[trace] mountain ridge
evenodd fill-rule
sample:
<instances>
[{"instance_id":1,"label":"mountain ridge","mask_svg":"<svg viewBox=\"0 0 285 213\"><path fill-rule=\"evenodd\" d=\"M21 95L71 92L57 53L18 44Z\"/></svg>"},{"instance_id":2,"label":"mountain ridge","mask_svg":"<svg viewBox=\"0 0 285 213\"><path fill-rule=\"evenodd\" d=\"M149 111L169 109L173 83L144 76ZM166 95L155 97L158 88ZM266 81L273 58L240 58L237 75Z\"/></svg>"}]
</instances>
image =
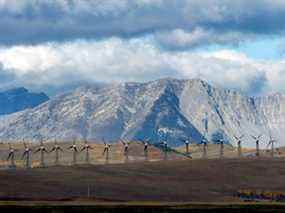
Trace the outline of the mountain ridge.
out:
<instances>
[{"instance_id":1,"label":"mountain ridge","mask_svg":"<svg viewBox=\"0 0 285 213\"><path fill-rule=\"evenodd\" d=\"M79 87L73 91L56 96L44 103L32 109L0 118L0 138L18 140L24 138L37 140L41 137L48 139L63 139L80 138L116 140L120 138L129 139L145 139L149 138L153 141L167 140L171 145L176 146L183 144L183 139L189 138L193 143L199 143L204 135L208 140L212 142L218 139L224 139L226 143L235 144L234 135L247 134L245 146L254 146L254 142L248 135L262 133L266 135L264 141L268 139L269 132L276 138L283 137L285 115L282 107L285 103L285 96L278 94L273 96L257 97L247 96L237 91L217 88L200 79L175 79L167 78L143 83L131 82L105 85L98 87L94 86ZM207 113L208 131L204 129L205 113Z\"/></svg>"},{"instance_id":2,"label":"mountain ridge","mask_svg":"<svg viewBox=\"0 0 285 213\"><path fill-rule=\"evenodd\" d=\"M28 108L33 108L39 105L44 102L49 100L49 97L44 93L38 93L28 92L30 91L23 87L17 87L19 88L14 88L0 92L0 115L12 114L13 113L24 110Z\"/></svg>"}]
</instances>

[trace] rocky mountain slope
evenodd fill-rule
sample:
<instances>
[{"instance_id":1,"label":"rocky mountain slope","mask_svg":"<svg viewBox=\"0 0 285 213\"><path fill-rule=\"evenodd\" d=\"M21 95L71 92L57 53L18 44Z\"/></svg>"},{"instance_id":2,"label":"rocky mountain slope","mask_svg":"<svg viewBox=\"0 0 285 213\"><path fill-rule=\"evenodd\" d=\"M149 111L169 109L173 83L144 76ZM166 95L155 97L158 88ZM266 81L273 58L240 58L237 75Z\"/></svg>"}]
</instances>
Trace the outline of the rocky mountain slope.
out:
<instances>
[{"instance_id":1,"label":"rocky mountain slope","mask_svg":"<svg viewBox=\"0 0 285 213\"><path fill-rule=\"evenodd\" d=\"M254 142L250 135L265 134L261 142L266 142L270 133L277 138L283 138L285 128L284 121L285 117L283 108L285 99L284 95L276 94L271 96L254 98L246 96L236 91L226 90L213 87L205 82L197 79L187 80L165 79L144 83L127 83L115 84L98 87L94 86L80 87L70 93L60 95L34 108L0 118L0 138L18 140L23 138L30 139L37 139L41 137L48 139L64 139L79 138L116 140L120 138L131 139L144 139L149 138L154 142L166 140L172 145L177 146L183 144L182 138L190 138L192 143L198 143L204 135L210 142L214 142L218 139L222 138L229 143L235 144L234 135L245 134L244 142L245 146L254 146ZM205 121L207 121L207 130L205 130Z\"/></svg>"},{"instance_id":2,"label":"rocky mountain slope","mask_svg":"<svg viewBox=\"0 0 285 213\"><path fill-rule=\"evenodd\" d=\"M23 110L28 108L32 108L39 105L44 102L48 100L49 100L48 96L43 93L32 93L27 90L28 89L22 88L14 88L16 89L11 89L6 91L0 92L0 115L9 114Z\"/></svg>"}]
</instances>

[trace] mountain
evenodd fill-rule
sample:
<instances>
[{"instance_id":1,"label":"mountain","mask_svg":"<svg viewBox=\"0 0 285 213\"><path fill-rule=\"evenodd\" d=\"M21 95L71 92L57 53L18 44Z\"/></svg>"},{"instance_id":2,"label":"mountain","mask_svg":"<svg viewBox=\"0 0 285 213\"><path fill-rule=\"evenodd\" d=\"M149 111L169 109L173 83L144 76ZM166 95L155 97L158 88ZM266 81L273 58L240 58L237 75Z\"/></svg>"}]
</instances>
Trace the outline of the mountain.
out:
<instances>
[{"instance_id":1,"label":"mountain","mask_svg":"<svg viewBox=\"0 0 285 213\"><path fill-rule=\"evenodd\" d=\"M5 91L0 92L0 115L10 114L16 112L24 110L28 108L32 108L37 106L44 102L49 100L48 96L43 93L32 93L27 90L28 89L22 88L14 88L16 89L12 89Z\"/></svg>"},{"instance_id":2,"label":"mountain","mask_svg":"<svg viewBox=\"0 0 285 213\"><path fill-rule=\"evenodd\" d=\"M0 118L0 138L18 140L23 138L30 139L37 139L41 137L48 139L63 139L79 138L116 140L120 138L131 139L143 139L150 138L154 143L166 139L173 147L183 144L182 138L190 138L193 143L199 142L205 132L205 120L208 124L206 138L211 142L222 138L228 143L235 144L234 135L245 134L244 142L245 146L254 146L254 142L250 135L265 134L263 141L266 142L270 131L275 138L283 138L285 130L284 119L285 95L279 94L262 97L249 97L237 91L227 90L214 87L199 79L186 80L168 79L162 79L145 83L125 83L100 86L88 86L80 87L71 92L57 96L33 109L29 109Z\"/></svg>"}]
</instances>

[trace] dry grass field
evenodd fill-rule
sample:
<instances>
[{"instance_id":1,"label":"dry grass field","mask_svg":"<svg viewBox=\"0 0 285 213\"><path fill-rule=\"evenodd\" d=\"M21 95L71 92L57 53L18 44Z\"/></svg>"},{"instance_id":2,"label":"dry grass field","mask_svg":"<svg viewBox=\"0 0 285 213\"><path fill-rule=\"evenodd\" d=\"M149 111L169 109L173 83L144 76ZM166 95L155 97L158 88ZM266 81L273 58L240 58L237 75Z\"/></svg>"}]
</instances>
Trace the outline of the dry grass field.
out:
<instances>
[{"instance_id":1,"label":"dry grass field","mask_svg":"<svg viewBox=\"0 0 285 213\"><path fill-rule=\"evenodd\" d=\"M87 198L99 201L118 201L122 202L131 201L184 202L237 202L241 201L234 195L238 190L245 189L275 191L285 192L285 160L281 158L272 159L262 158L258 160L254 159L235 159L187 160L175 160L151 162L141 162L125 164L64 166L43 168L8 170L0 170L0 200L14 199L33 200L56 200L82 198Z\"/></svg>"},{"instance_id":2,"label":"dry grass field","mask_svg":"<svg viewBox=\"0 0 285 213\"><path fill-rule=\"evenodd\" d=\"M21 158L23 151L23 144L17 143L12 146L17 149L16 156L17 169L8 169L9 162L6 160L9 148L8 144L0 144L0 157L1 161L0 178L0 211L6 212L12 207L17 207L18 212L35 212L39 211L44 212L113 212L119 209L125 212L162 212L219 212L257 212L282 212L284 208L283 203L273 203L266 201L259 203L246 203L236 195L239 190L246 190L285 193L285 160L284 156L285 148L280 148L275 158L270 158L270 152L262 150L260 159L254 157L255 149L243 149L244 157L240 159L236 158L238 150L230 146L225 146L225 155L224 159L219 159L219 145L208 145L208 159L201 159L202 153L202 146L190 145L191 159L185 156L185 146L169 151L166 159L162 150L153 146L149 146L148 160L144 159L143 144L135 142L130 143L128 162L123 153L123 144L112 144L108 164L103 154L104 144L91 144L93 148L90 153L91 164L85 164L85 152L78 153L78 165L72 165L72 151L67 149L72 143L68 142L60 144L64 151L60 157L60 166L54 166L55 153L48 153L45 158L47 167L39 168L40 155L32 153L33 169L24 169L24 162ZM40 145L28 144L35 151ZM44 144L49 150L53 147L53 143ZM84 144L78 142L77 145L80 150Z\"/></svg>"}]
</instances>

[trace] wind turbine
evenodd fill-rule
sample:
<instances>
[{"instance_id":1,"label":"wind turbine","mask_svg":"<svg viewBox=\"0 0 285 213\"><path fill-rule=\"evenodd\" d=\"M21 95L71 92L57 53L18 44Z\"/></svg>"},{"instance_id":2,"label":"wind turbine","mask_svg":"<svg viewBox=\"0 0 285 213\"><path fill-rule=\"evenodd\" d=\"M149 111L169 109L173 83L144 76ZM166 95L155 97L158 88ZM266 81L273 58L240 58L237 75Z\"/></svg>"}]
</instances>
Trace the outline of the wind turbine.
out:
<instances>
[{"instance_id":1,"label":"wind turbine","mask_svg":"<svg viewBox=\"0 0 285 213\"><path fill-rule=\"evenodd\" d=\"M138 142L143 144L144 148L143 148L145 160L147 161L148 159L148 148L150 144L149 143L149 138L144 140L142 139L137 139Z\"/></svg>"},{"instance_id":2,"label":"wind turbine","mask_svg":"<svg viewBox=\"0 0 285 213\"><path fill-rule=\"evenodd\" d=\"M167 160L168 158L167 151L168 153L168 144L166 140L162 140L164 141L161 143L164 154L164 160Z\"/></svg>"},{"instance_id":3,"label":"wind turbine","mask_svg":"<svg viewBox=\"0 0 285 213\"><path fill-rule=\"evenodd\" d=\"M278 142L277 141L273 139L271 133L270 135L270 139L268 144L267 145L267 149L271 144L271 150L270 155L273 159L274 155L274 143Z\"/></svg>"},{"instance_id":4,"label":"wind turbine","mask_svg":"<svg viewBox=\"0 0 285 213\"><path fill-rule=\"evenodd\" d=\"M85 142L84 146L81 150L80 152L84 151L85 149L86 153L85 160L86 164L89 164L90 163L89 150L92 149L93 149L88 143L86 139Z\"/></svg>"},{"instance_id":5,"label":"wind turbine","mask_svg":"<svg viewBox=\"0 0 285 213\"><path fill-rule=\"evenodd\" d=\"M104 138L103 137L104 146L104 150L102 155L104 156L106 153L106 163L110 162L109 161L109 153L111 145L106 142Z\"/></svg>"},{"instance_id":6,"label":"wind turbine","mask_svg":"<svg viewBox=\"0 0 285 213\"><path fill-rule=\"evenodd\" d=\"M128 160L129 155L128 157L129 151L129 143L125 141L124 141L121 139L118 140L121 141L121 142L124 146L124 148L125 162L129 161Z\"/></svg>"},{"instance_id":7,"label":"wind turbine","mask_svg":"<svg viewBox=\"0 0 285 213\"><path fill-rule=\"evenodd\" d=\"M161 140L162 138L162 142L160 142L160 146L162 147L162 150L164 154L164 160L167 160L168 156L167 157L168 147L167 140L168 142L168 136L166 132L161 129L158 129L159 141L161 141L160 138Z\"/></svg>"},{"instance_id":8,"label":"wind turbine","mask_svg":"<svg viewBox=\"0 0 285 213\"><path fill-rule=\"evenodd\" d=\"M219 157L222 158L224 157L224 140L222 139L217 139L216 142L218 144L220 144L220 152Z\"/></svg>"},{"instance_id":9,"label":"wind turbine","mask_svg":"<svg viewBox=\"0 0 285 213\"><path fill-rule=\"evenodd\" d=\"M238 137L235 135L234 138L235 138L237 142L238 150L237 149L238 153L238 157L241 158L242 156L242 144L241 146L242 140L241 139L245 136L243 135L242 135Z\"/></svg>"},{"instance_id":10,"label":"wind turbine","mask_svg":"<svg viewBox=\"0 0 285 213\"><path fill-rule=\"evenodd\" d=\"M144 153L145 159L147 162L148 158L148 153L149 139L145 139L147 140L141 141L143 143L144 147Z\"/></svg>"},{"instance_id":11,"label":"wind turbine","mask_svg":"<svg viewBox=\"0 0 285 213\"><path fill-rule=\"evenodd\" d=\"M251 137L255 140L256 146L256 156L259 157L260 155L260 150L259 145L260 139L262 136L262 134L261 134L257 136L255 136L251 135Z\"/></svg>"},{"instance_id":12,"label":"wind turbine","mask_svg":"<svg viewBox=\"0 0 285 213\"><path fill-rule=\"evenodd\" d=\"M40 142L40 147L37 149L36 150L34 153L40 152L40 167L45 167L44 156L45 153L47 153L47 149L45 147L43 143L43 142L42 138Z\"/></svg>"},{"instance_id":13,"label":"wind turbine","mask_svg":"<svg viewBox=\"0 0 285 213\"><path fill-rule=\"evenodd\" d=\"M145 141L144 144L144 152L146 160L148 159L148 145L149 145L147 141Z\"/></svg>"},{"instance_id":14,"label":"wind turbine","mask_svg":"<svg viewBox=\"0 0 285 213\"><path fill-rule=\"evenodd\" d=\"M202 158L205 159L207 158L207 149L208 143L205 137L203 136L200 143L197 143L198 146L203 145L202 150Z\"/></svg>"},{"instance_id":15,"label":"wind turbine","mask_svg":"<svg viewBox=\"0 0 285 213\"><path fill-rule=\"evenodd\" d=\"M189 140L185 139L187 140L184 140L185 145L186 153L188 156L190 154L189 149Z\"/></svg>"},{"instance_id":16,"label":"wind turbine","mask_svg":"<svg viewBox=\"0 0 285 213\"><path fill-rule=\"evenodd\" d=\"M16 168L15 159L15 152L18 151L14 149L10 143L9 144L9 154L7 158L7 160L10 160L10 163L9 168Z\"/></svg>"},{"instance_id":17,"label":"wind turbine","mask_svg":"<svg viewBox=\"0 0 285 213\"><path fill-rule=\"evenodd\" d=\"M63 152L63 150L58 144L56 140L55 139L54 145L50 152L50 153L55 151L55 165L59 165L59 151Z\"/></svg>"},{"instance_id":18,"label":"wind turbine","mask_svg":"<svg viewBox=\"0 0 285 213\"><path fill-rule=\"evenodd\" d=\"M26 162L25 160L25 167L28 168L26 169L31 168L30 162L31 164L30 159L31 158L30 154L32 151L27 145L23 139L24 151L22 157L23 160L25 157Z\"/></svg>"},{"instance_id":19,"label":"wind turbine","mask_svg":"<svg viewBox=\"0 0 285 213\"><path fill-rule=\"evenodd\" d=\"M73 150L73 165L76 165L77 161L77 155L78 151L75 139L73 141L73 145L72 145L68 148L71 150Z\"/></svg>"}]
</instances>

